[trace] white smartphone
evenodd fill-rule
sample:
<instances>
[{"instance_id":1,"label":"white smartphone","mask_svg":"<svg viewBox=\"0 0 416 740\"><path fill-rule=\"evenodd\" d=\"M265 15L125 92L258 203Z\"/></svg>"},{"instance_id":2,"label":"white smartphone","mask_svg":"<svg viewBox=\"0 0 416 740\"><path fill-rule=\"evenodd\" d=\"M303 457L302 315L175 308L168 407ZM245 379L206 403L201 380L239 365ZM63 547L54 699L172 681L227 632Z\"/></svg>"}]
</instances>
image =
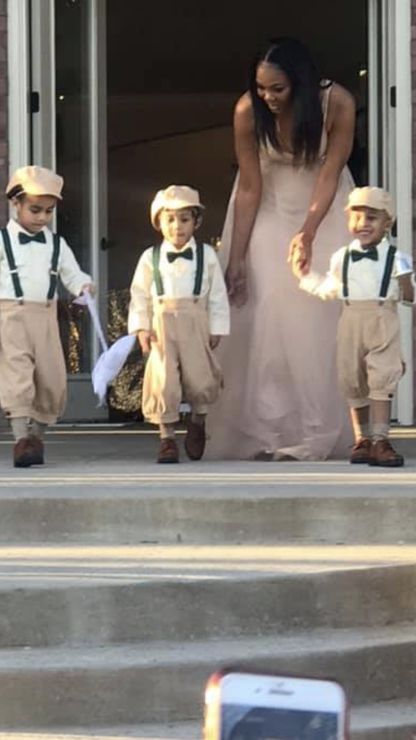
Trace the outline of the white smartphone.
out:
<instances>
[{"instance_id":1,"label":"white smartphone","mask_svg":"<svg viewBox=\"0 0 416 740\"><path fill-rule=\"evenodd\" d=\"M346 696L341 685L333 681L311 678L282 676L230 671L216 673L208 680L205 697L205 717L204 732L205 740L344 740L348 737Z\"/></svg>"}]
</instances>

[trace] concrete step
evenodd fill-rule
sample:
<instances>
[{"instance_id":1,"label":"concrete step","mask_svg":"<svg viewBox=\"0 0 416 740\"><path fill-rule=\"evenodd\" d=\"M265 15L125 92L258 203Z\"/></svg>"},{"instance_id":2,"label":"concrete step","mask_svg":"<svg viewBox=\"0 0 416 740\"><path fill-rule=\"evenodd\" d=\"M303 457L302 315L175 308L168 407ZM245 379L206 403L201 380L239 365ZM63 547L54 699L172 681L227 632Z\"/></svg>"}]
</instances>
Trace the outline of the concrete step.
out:
<instances>
[{"instance_id":1,"label":"concrete step","mask_svg":"<svg viewBox=\"0 0 416 740\"><path fill-rule=\"evenodd\" d=\"M399 621L413 621L416 613L416 548L412 547L259 547L187 547L183 545L159 547L0 547L0 647L26 646L33 647L68 645L102 645L128 642L198 640L256 635L274 635L319 628L382 627Z\"/></svg>"},{"instance_id":2,"label":"concrete step","mask_svg":"<svg viewBox=\"0 0 416 740\"><path fill-rule=\"evenodd\" d=\"M57 731L48 731L25 732L13 731L13 740L169 740L203 740L203 720L201 714L201 720L192 722L156 724L124 725L115 727L61 728ZM388 701L352 708L350 721L351 731L351 740L411 740L415 733L416 723L416 709L413 701ZM0 740L11 740L10 733L0 732Z\"/></svg>"},{"instance_id":3,"label":"concrete step","mask_svg":"<svg viewBox=\"0 0 416 740\"><path fill-rule=\"evenodd\" d=\"M50 467L3 473L0 479L0 543L20 542L81 544L198 543L301 543L306 542L339 543L416 544L416 468L399 470L381 470L332 462L308 464L307 469L298 464L273 465L254 463L216 463L214 469L208 464L185 465L173 475L148 462L138 466L128 465L120 468L103 460L96 468L73 464L70 469L63 472Z\"/></svg>"},{"instance_id":4,"label":"concrete step","mask_svg":"<svg viewBox=\"0 0 416 740\"><path fill-rule=\"evenodd\" d=\"M213 671L224 665L238 665L244 669L271 670L275 672L333 677L343 684L353 706L381 701L404 700L413 698L416 675L416 636L415 623L385 629L308 631L299 635L217 641L188 641L169 644L153 643L96 648L48 649L28 650L12 649L0 651L0 713L2 729L54 729L67 726L95 726L158 722L163 723L197 719L202 716L203 692L206 680Z\"/></svg>"}]
</instances>

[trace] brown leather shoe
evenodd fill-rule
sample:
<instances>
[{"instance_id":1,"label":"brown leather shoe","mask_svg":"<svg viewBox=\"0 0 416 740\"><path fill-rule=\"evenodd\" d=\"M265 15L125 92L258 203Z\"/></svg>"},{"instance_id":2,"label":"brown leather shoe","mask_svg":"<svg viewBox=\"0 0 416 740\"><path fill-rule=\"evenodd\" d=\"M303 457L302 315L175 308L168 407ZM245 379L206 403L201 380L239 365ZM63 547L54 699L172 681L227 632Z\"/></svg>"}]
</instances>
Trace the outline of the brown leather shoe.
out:
<instances>
[{"instance_id":1,"label":"brown leather shoe","mask_svg":"<svg viewBox=\"0 0 416 740\"><path fill-rule=\"evenodd\" d=\"M14 467L21 468L26 468L35 465L44 464L43 444L40 439L30 435L29 437L18 440L13 449L13 457Z\"/></svg>"},{"instance_id":2,"label":"brown leather shoe","mask_svg":"<svg viewBox=\"0 0 416 740\"><path fill-rule=\"evenodd\" d=\"M29 440L31 444L32 448L32 465L37 465L44 464L44 446L42 441L40 438L33 435L29 435Z\"/></svg>"},{"instance_id":3,"label":"brown leather shoe","mask_svg":"<svg viewBox=\"0 0 416 740\"><path fill-rule=\"evenodd\" d=\"M354 444L350 457L350 463L355 464L368 464L370 460L370 453L372 445L371 439L367 438L363 438Z\"/></svg>"},{"instance_id":4,"label":"brown leather shoe","mask_svg":"<svg viewBox=\"0 0 416 740\"><path fill-rule=\"evenodd\" d=\"M160 440L160 447L157 462L162 464L171 463L179 463L179 451L176 442L173 438L165 438Z\"/></svg>"},{"instance_id":5,"label":"brown leather shoe","mask_svg":"<svg viewBox=\"0 0 416 740\"><path fill-rule=\"evenodd\" d=\"M403 456L396 452L387 438L383 438L372 444L369 463L372 466L395 467L400 467L404 465L404 460Z\"/></svg>"},{"instance_id":6,"label":"brown leather shoe","mask_svg":"<svg viewBox=\"0 0 416 740\"><path fill-rule=\"evenodd\" d=\"M26 468L32 466L32 446L28 437L19 439L14 445L13 452L13 459L14 467L19 468Z\"/></svg>"},{"instance_id":7,"label":"brown leather shoe","mask_svg":"<svg viewBox=\"0 0 416 740\"><path fill-rule=\"evenodd\" d=\"M188 457L192 460L200 460L202 457L204 452L206 439L205 428L205 423L199 424L192 421L191 417L189 417L187 423L187 431L184 442L184 446Z\"/></svg>"}]
</instances>

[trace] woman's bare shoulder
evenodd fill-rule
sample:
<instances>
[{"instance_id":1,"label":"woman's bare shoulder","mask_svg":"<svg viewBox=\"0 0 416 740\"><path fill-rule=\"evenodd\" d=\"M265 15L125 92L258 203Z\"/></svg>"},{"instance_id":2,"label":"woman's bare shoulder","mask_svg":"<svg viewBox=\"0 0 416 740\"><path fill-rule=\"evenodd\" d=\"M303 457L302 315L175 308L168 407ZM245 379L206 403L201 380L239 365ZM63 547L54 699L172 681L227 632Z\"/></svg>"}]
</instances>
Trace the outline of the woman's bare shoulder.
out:
<instances>
[{"instance_id":1,"label":"woman's bare shoulder","mask_svg":"<svg viewBox=\"0 0 416 740\"><path fill-rule=\"evenodd\" d=\"M333 111L342 112L355 110L355 100L353 95L344 87L337 83L332 83L329 100L329 112Z\"/></svg>"},{"instance_id":2,"label":"woman's bare shoulder","mask_svg":"<svg viewBox=\"0 0 416 740\"><path fill-rule=\"evenodd\" d=\"M234 109L234 121L235 125L244 130L252 130L254 126L254 114L252 101L250 93L247 90L238 100Z\"/></svg>"}]
</instances>

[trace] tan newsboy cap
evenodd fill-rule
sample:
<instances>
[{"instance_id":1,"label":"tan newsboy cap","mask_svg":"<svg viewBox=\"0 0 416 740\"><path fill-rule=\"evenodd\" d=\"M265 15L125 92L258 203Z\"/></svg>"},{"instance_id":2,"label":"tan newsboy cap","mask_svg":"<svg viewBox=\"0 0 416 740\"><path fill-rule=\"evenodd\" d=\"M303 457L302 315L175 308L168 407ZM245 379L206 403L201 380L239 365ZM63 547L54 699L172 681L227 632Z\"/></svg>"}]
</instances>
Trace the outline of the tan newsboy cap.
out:
<instances>
[{"instance_id":1,"label":"tan newsboy cap","mask_svg":"<svg viewBox=\"0 0 416 740\"><path fill-rule=\"evenodd\" d=\"M384 210L393 221L396 217L395 206L389 193L381 188L373 186L364 186L366 187L356 188L349 194L348 203L346 209L347 210L360 207L365 207L372 208L376 210Z\"/></svg>"},{"instance_id":2,"label":"tan newsboy cap","mask_svg":"<svg viewBox=\"0 0 416 740\"><path fill-rule=\"evenodd\" d=\"M63 178L50 170L39 166L26 166L18 169L14 172L6 188L6 195L8 196L10 192L16 189L16 194L25 193L29 195L40 196L47 195L62 199L62 190L64 182Z\"/></svg>"},{"instance_id":3,"label":"tan newsboy cap","mask_svg":"<svg viewBox=\"0 0 416 740\"><path fill-rule=\"evenodd\" d=\"M150 213L152 225L157 229L159 228L158 223L158 216L162 210L166 209L173 210L195 207L202 209L206 207L200 201L200 197L198 191L188 186L171 185L165 189L158 191L151 205L151 213Z\"/></svg>"}]
</instances>

